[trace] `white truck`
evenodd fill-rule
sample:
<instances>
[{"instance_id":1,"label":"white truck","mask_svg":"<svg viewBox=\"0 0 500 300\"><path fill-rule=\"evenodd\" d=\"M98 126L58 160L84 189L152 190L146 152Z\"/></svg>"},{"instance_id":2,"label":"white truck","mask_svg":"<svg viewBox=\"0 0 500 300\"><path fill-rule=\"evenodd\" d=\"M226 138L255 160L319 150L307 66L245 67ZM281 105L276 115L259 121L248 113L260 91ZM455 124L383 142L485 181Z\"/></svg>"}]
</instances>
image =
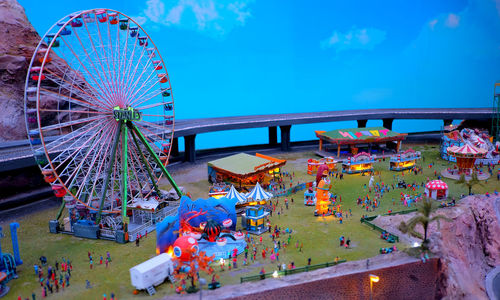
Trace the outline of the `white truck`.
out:
<instances>
[{"instance_id":1,"label":"white truck","mask_svg":"<svg viewBox=\"0 0 500 300\"><path fill-rule=\"evenodd\" d=\"M146 289L151 296L156 293L154 287L164 282L167 277L173 282L174 279L173 274L174 268L171 256L165 252L129 269L130 270L131 282L134 287L138 290Z\"/></svg>"}]
</instances>

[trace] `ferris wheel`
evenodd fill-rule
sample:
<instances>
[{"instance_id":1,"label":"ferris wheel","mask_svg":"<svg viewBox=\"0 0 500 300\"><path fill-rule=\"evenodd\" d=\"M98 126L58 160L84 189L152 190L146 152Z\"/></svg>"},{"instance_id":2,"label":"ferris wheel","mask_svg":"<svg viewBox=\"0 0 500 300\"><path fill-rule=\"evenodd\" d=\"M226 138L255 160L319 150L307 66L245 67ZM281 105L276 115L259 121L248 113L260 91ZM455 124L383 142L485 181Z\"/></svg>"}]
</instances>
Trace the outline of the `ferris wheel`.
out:
<instances>
[{"instance_id":1,"label":"ferris wheel","mask_svg":"<svg viewBox=\"0 0 500 300\"><path fill-rule=\"evenodd\" d=\"M25 112L27 132L36 161L41 170L46 182L50 183L57 196L65 198L67 208L82 207L95 215L96 224L100 223L102 216L121 216L124 225L128 223L126 212L128 204L154 196L160 200L162 196L159 186L161 178L164 174L179 196L180 191L165 167L168 162L174 130L174 102L169 78L163 59L150 37L137 22L122 13L109 9L92 9L74 13L63 18L51 27L38 44L31 60L25 86Z\"/></svg>"}]
</instances>

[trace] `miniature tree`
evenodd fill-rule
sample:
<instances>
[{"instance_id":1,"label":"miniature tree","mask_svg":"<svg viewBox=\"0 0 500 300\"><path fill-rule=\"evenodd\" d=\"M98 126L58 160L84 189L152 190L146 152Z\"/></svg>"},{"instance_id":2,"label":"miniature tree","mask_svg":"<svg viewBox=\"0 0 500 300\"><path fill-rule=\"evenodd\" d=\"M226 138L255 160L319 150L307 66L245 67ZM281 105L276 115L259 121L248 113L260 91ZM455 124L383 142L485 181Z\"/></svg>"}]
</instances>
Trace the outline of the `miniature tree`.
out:
<instances>
[{"instance_id":1,"label":"miniature tree","mask_svg":"<svg viewBox=\"0 0 500 300\"><path fill-rule=\"evenodd\" d=\"M194 285L199 279L199 272L202 271L209 275L210 275L215 271L208 265L213 261L214 256L209 257L205 255L204 251L198 253L193 249L185 249L184 251L190 251L190 259L186 262L182 261L175 257L173 259L176 266L174 270L175 284L175 290L179 293L185 293L183 292L194 293L200 290ZM191 281L191 286L185 289L182 286L185 281Z\"/></svg>"},{"instance_id":2,"label":"miniature tree","mask_svg":"<svg viewBox=\"0 0 500 300\"><path fill-rule=\"evenodd\" d=\"M471 174L471 179L467 181L464 174L461 174L459 180L455 182L457 183L455 184L461 184L466 187L468 188L469 194L470 195L472 195L472 187L479 184L480 185L482 185L479 180L476 173L475 172Z\"/></svg>"},{"instance_id":3,"label":"miniature tree","mask_svg":"<svg viewBox=\"0 0 500 300\"><path fill-rule=\"evenodd\" d=\"M450 219L442 215L435 215L431 217L431 215L437 208L437 203L429 198L424 198L421 203L417 204L417 215L413 217L406 223L403 220L398 228L404 233L408 233L421 239L423 239L422 250L428 250L429 242L427 238L428 234L428 227L431 222L438 221L438 229L440 226L439 220L442 219L450 222ZM418 224L422 225L424 232L424 236L423 236L415 230Z\"/></svg>"}]
</instances>

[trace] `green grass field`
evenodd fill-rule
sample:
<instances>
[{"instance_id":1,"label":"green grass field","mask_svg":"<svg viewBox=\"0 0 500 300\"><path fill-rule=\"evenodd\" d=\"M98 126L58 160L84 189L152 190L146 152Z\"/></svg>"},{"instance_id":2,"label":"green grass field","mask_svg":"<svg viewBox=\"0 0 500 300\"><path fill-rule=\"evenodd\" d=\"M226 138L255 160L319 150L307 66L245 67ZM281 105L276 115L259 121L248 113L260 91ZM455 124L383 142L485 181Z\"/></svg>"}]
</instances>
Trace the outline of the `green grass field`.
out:
<instances>
[{"instance_id":1,"label":"green grass field","mask_svg":"<svg viewBox=\"0 0 500 300\"><path fill-rule=\"evenodd\" d=\"M156 236L154 232L142 240L139 248L132 243L123 245L108 241L82 239L63 234L55 235L48 233L48 220L54 218L58 209L54 208L24 216L16 220L21 226L18 232L21 254L24 264L18 268L19 278L8 283L11 289L6 299L15 299L19 296L30 297L33 291L41 300L41 289L34 272L33 266L41 255L45 255L52 266L63 257L71 259L73 267L71 286L62 291L49 295L49 299L102 299L102 295L114 292L119 299L151 299L145 291L133 296L133 288L130 283L129 268L155 255ZM352 210L353 216L348 218L341 225L334 217L313 217L314 207L303 206L303 192L291 196L294 200L286 211L282 196L279 201L284 213L278 217L275 212L270 219L272 224L283 228L292 228L294 232L289 247L280 251L280 263L289 263L293 261L297 267L306 265L309 256L312 260L312 264L333 261L337 256L342 259L353 260L363 259L378 255L379 248L391 245L380 239L378 234L359 221L362 214L367 213L355 204L357 198L368 193L363 188L364 183L368 185L369 177L358 175L345 175L343 180L334 179L332 192L342 196L342 206L344 211ZM214 268L220 276L223 285L239 283L241 276L256 275L263 266L267 273L277 269L277 263L270 263L269 256L264 261L261 256L262 246L272 248L272 241L268 234L263 234L263 246L258 243L257 261L243 268L242 264L243 254L239 257L237 269L221 272L218 263L214 263ZM415 149L422 151L425 158L423 175L405 174L404 179L409 183L426 181L427 177L434 179L434 169L440 170L450 165L437 157L438 146L419 146ZM314 157L313 151L275 155L288 160L286 170L295 172L296 177L294 181L310 181L314 178L306 174L306 158ZM380 207L367 215L381 214L392 208L394 211L405 209L399 202L401 190L397 189L384 195ZM375 171L381 171L381 176L375 176L376 181L381 180L387 184L394 183L396 173L388 170L389 161L375 164ZM198 182L184 185L194 197L206 196L209 184L204 178ZM500 186L495 176L480 186L474 187L473 192L477 193L492 192ZM467 188L454 184L452 180L444 179L450 186L450 196L458 197L467 193ZM8 223L1 223L6 237L2 240L2 251L12 252ZM157 297L174 293L171 284L167 283L157 287ZM108 268L99 264L99 255L105 256L107 250L111 253L112 262ZM339 248L339 238L342 235L351 239L351 249ZM90 270L86 251L91 251L94 258L94 268ZM296 241L304 244L303 253L295 248ZM85 288L85 279L89 279L93 286L90 290ZM435 163L433 168L426 167L431 162ZM396 200L396 205L391 204L393 196ZM401 244L396 244L400 248L406 248ZM288 238L282 236L281 242ZM206 164L199 167L206 168Z\"/></svg>"}]
</instances>

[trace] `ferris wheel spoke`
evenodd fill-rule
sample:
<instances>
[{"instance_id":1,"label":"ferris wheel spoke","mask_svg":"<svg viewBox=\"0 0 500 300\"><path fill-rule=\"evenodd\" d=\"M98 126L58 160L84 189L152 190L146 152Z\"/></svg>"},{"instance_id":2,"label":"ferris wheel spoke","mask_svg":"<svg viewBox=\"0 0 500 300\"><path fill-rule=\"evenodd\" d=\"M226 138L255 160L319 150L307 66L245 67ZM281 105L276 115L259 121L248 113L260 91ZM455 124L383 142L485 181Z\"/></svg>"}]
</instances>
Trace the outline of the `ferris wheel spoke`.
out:
<instances>
[{"instance_id":1,"label":"ferris wheel spoke","mask_svg":"<svg viewBox=\"0 0 500 300\"><path fill-rule=\"evenodd\" d=\"M162 106L166 104L173 104L173 102L172 101L168 102L164 102L166 103L160 102L153 104L140 107L138 107L135 109L142 111L148 109L154 108L155 107ZM137 104L136 106L138 106Z\"/></svg>"},{"instance_id":2,"label":"ferris wheel spoke","mask_svg":"<svg viewBox=\"0 0 500 300\"><path fill-rule=\"evenodd\" d=\"M73 140L75 141L68 147L73 147L73 145L78 144L84 138L86 138L88 133L95 128L105 124L107 120L101 120L94 123L90 123L82 127L75 130L68 134L61 136L55 140L50 142L51 143L46 143L46 147L49 153L53 151L63 145Z\"/></svg>"},{"instance_id":3,"label":"ferris wheel spoke","mask_svg":"<svg viewBox=\"0 0 500 300\"><path fill-rule=\"evenodd\" d=\"M134 99L134 102L138 102L135 106L137 106L141 105L146 102L158 96L164 92L166 91L164 89L160 89L158 90L153 92L146 95L144 93L138 97ZM150 87L150 88L154 86L154 85ZM137 101L141 101L139 102ZM166 102L165 104L167 104Z\"/></svg>"},{"instance_id":4,"label":"ferris wheel spoke","mask_svg":"<svg viewBox=\"0 0 500 300\"><path fill-rule=\"evenodd\" d=\"M81 71L76 70L68 64L68 59L65 54L61 51L60 56L65 59L63 59L63 62L66 67L82 81L87 89L93 93L91 95L79 87L78 88L81 92L85 94L99 103L104 107L112 108L110 107L112 107L110 103L105 103L99 100L96 96L100 95L104 95L103 91L97 91L94 87L94 85L98 85L98 83L96 82L94 77L89 73L87 69L84 70L87 75L88 73L88 78L93 80L94 82L92 83L82 76ZM83 66L83 65L80 60L78 65ZM85 96L81 95L83 99Z\"/></svg>"},{"instance_id":5,"label":"ferris wheel spoke","mask_svg":"<svg viewBox=\"0 0 500 300\"><path fill-rule=\"evenodd\" d=\"M131 86L126 92L124 96L125 97L129 103L129 95L133 92L142 76L146 70L149 65L150 61L148 58L148 62L146 66L142 66L142 70L139 76L136 78L137 71L140 65L141 59L143 58L145 51L145 47L143 47L143 48L134 69L133 73L129 74L128 78L126 80L126 86Z\"/></svg>"},{"instance_id":6,"label":"ferris wheel spoke","mask_svg":"<svg viewBox=\"0 0 500 300\"><path fill-rule=\"evenodd\" d=\"M105 118L109 118L109 116L94 116L96 117L92 117L75 120L57 124L49 125L40 128L41 131L47 131L56 129L60 129L66 127L84 123L95 121Z\"/></svg>"},{"instance_id":7,"label":"ferris wheel spoke","mask_svg":"<svg viewBox=\"0 0 500 300\"><path fill-rule=\"evenodd\" d=\"M155 71L154 71L149 74L149 75L141 85L138 89L136 89L132 95L127 98L130 99L134 99L139 92L140 91L145 87L146 87L150 86L142 93L147 93L147 92L161 81L163 77L161 78L160 78L153 76L151 76L155 74ZM136 101L134 101L130 100L132 103Z\"/></svg>"},{"instance_id":8,"label":"ferris wheel spoke","mask_svg":"<svg viewBox=\"0 0 500 300\"><path fill-rule=\"evenodd\" d=\"M83 144L79 144L77 139L76 141L53 159L52 161L55 163L60 163L53 169L57 170L60 167L65 165L69 161L77 157L81 154L83 149L90 149L94 146L95 140L99 134L102 134L102 129L98 129L96 132L89 137L87 139ZM86 146L91 142L91 146Z\"/></svg>"},{"instance_id":9,"label":"ferris wheel spoke","mask_svg":"<svg viewBox=\"0 0 500 300\"><path fill-rule=\"evenodd\" d=\"M106 22L107 26L108 38L108 43L109 43L111 59L113 68L109 70L112 71L112 79L115 85L116 91L114 91L118 94L120 90L118 86L117 80L116 69L116 64L115 66L116 59L115 57L116 51L114 51L112 39L111 34L110 22ZM110 17L108 11L106 9L106 15L109 20ZM119 29L117 25L116 28L117 34L119 31Z\"/></svg>"},{"instance_id":10,"label":"ferris wheel spoke","mask_svg":"<svg viewBox=\"0 0 500 300\"><path fill-rule=\"evenodd\" d=\"M93 148L95 147L87 147L88 150L84 157L76 168L74 172L69 176L67 181L65 183L66 187L70 181L70 179L73 178L71 181L70 185L73 185L73 180L78 179L77 174L79 173L87 159L93 152L94 154L92 161L89 165L89 169L91 169L97 159L99 155L95 155L96 151L91 151L95 149ZM95 139L94 145L96 144L100 144L99 153L101 152L104 147L108 144L109 144L109 140L111 139L111 135L107 134L108 135L101 134L101 136L100 137ZM87 171L82 181L82 182L86 182L87 179L91 172ZM78 189L77 194L80 194L85 185L80 185ZM101 143L101 142L104 137L106 137L106 143ZM100 132L102 133L102 129ZM92 197L92 195L89 196Z\"/></svg>"},{"instance_id":11,"label":"ferris wheel spoke","mask_svg":"<svg viewBox=\"0 0 500 300\"><path fill-rule=\"evenodd\" d=\"M83 63L81 61L77 54L75 52L73 48L68 44L64 38L61 39L68 48L79 63L96 84L97 86L100 90L103 95L105 95L111 99L109 90L104 87L105 86L100 85L96 79ZM81 46L94 69L98 76L101 80L100 82L104 82L101 77L99 72L95 66L92 59L90 57L77 32L77 30L74 30L75 35L79 41ZM107 100L108 104L111 108L113 104Z\"/></svg>"},{"instance_id":12,"label":"ferris wheel spoke","mask_svg":"<svg viewBox=\"0 0 500 300\"><path fill-rule=\"evenodd\" d=\"M56 77L60 79L61 80L63 84L67 84L77 89L77 93L76 94L80 97L85 99L88 101L78 100L80 99L75 99L73 100L81 101L94 106L101 107L104 109L108 108L109 110L109 105L104 103L96 98L95 96L90 94L86 91L81 88L77 85L72 85L74 84L70 83L59 76L55 73L48 70L48 71L51 75ZM88 82L84 81L86 87L92 88ZM99 102L102 106L97 105ZM46 76L49 78L52 76ZM55 82L52 78L50 79ZM73 73L75 72L77 71L73 71Z\"/></svg>"},{"instance_id":13,"label":"ferris wheel spoke","mask_svg":"<svg viewBox=\"0 0 500 300\"><path fill-rule=\"evenodd\" d=\"M123 90L122 97L123 97L127 94L130 87L126 85L126 80L130 71L134 59L135 51L137 45L138 37L134 38L134 46L132 52L132 53L129 58L125 57L125 69L122 75L121 83L123 83L121 85L124 91ZM125 49L125 53L127 53L127 49Z\"/></svg>"},{"instance_id":14,"label":"ferris wheel spoke","mask_svg":"<svg viewBox=\"0 0 500 300\"><path fill-rule=\"evenodd\" d=\"M101 179L101 173L105 164L105 163L109 157L114 154L109 153L110 151L110 147L112 143L112 138L114 137L117 130L117 126L115 126L115 128L111 134L110 133L106 143L107 145L105 152L101 156L101 152L95 157L99 157L101 158L98 164L96 171L94 174L95 179L92 185L91 195L93 195L95 190L98 186L98 180ZM101 185L101 187L98 192L98 195L102 193L108 187L104 187L104 184L108 182L104 177L104 181ZM105 176L109 176L109 174L102 174ZM91 169L93 166L92 164Z\"/></svg>"},{"instance_id":15,"label":"ferris wheel spoke","mask_svg":"<svg viewBox=\"0 0 500 300\"><path fill-rule=\"evenodd\" d=\"M91 153L91 148L83 147L78 147L78 148L70 153L71 150L61 153L57 158L53 160L52 165L59 162L59 163L54 169L54 171L58 171L61 177L67 177L65 185L67 186L67 183L70 182L70 187L73 187L75 180L78 181L78 174L82 166L86 163L88 163L86 159ZM87 140L93 144L97 141L99 132L91 137ZM82 153L85 148L87 151L86 153ZM58 169L63 168L60 170ZM80 163L77 162L80 161ZM73 170L73 172L70 171Z\"/></svg>"},{"instance_id":16,"label":"ferris wheel spoke","mask_svg":"<svg viewBox=\"0 0 500 300\"><path fill-rule=\"evenodd\" d=\"M98 52L93 39L90 34L89 28L88 27L87 22L84 22L85 28L87 32L89 40L92 46L92 48L97 57L97 59L101 68L103 76L106 80L106 90L108 90L108 96L116 105L117 101L111 82L109 80L103 64L103 60L98 53ZM101 36L100 31L99 23L97 19L95 12L94 14L94 22L95 26L97 29L100 40L100 43L102 52L104 52L104 47ZM97 71L98 74L101 79L101 80L104 85L104 81L103 81L99 71ZM106 55L105 59L108 64L108 71L109 69L109 63ZM87 54L85 47L84 50Z\"/></svg>"},{"instance_id":17,"label":"ferris wheel spoke","mask_svg":"<svg viewBox=\"0 0 500 300\"><path fill-rule=\"evenodd\" d=\"M97 19L97 15L94 13L95 22L98 33L98 34L100 41L101 51L103 55L105 58L108 72L106 73L103 68L104 75L108 81L108 84L112 92L113 98L115 102L115 104L118 100L116 97L117 93L117 89L114 83L114 81L111 74L111 70L109 62L109 60L107 52L104 48L104 41L103 41L99 23ZM111 47L111 44L107 46ZM108 78L108 74L109 76L109 81ZM101 66L102 68L102 63Z\"/></svg>"},{"instance_id":18,"label":"ferris wheel spoke","mask_svg":"<svg viewBox=\"0 0 500 300\"><path fill-rule=\"evenodd\" d=\"M123 92L126 87L124 85L122 81L123 75L126 65L127 57L126 55L128 47L128 41L129 41L128 37L130 32L129 30L130 26L128 24L127 26L127 30L125 34L125 38L123 50L121 48L121 42L119 42L119 51L117 51L120 55L119 54L118 67L118 77L117 81L120 91L120 95L123 99ZM120 36L120 33L118 30L118 40Z\"/></svg>"}]
</instances>

